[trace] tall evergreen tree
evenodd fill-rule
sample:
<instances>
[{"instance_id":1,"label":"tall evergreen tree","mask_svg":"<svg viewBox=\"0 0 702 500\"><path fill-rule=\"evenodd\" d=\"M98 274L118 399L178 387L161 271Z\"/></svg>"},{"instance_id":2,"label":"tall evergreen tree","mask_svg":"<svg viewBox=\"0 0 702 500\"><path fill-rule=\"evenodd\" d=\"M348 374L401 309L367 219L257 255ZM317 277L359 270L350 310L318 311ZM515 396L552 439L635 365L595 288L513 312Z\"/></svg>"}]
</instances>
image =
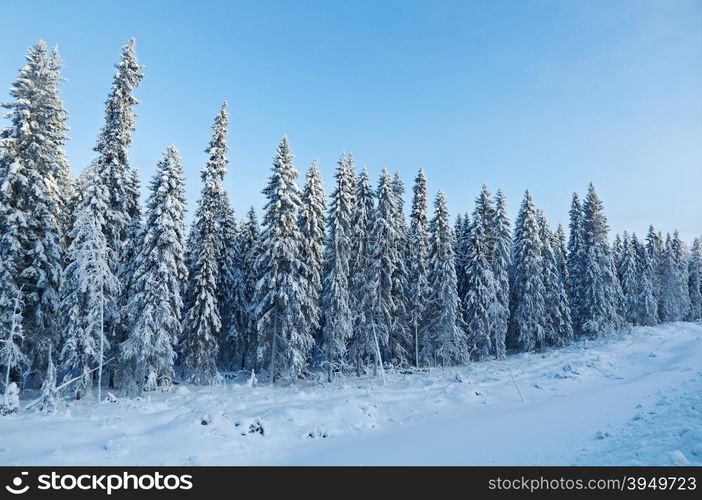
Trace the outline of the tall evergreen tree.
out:
<instances>
[{"instance_id":1,"label":"tall evergreen tree","mask_svg":"<svg viewBox=\"0 0 702 500\"><path fill-rule=\"evenodd\" d=\"M335 175L336 183L332 196L327 225L328 238L325 253L325 272L323 286L323 300L324 322L322 329L321 347L323 355L323 362L327 370L328 380L331 381L332 373L343 366L346 353L346 345L352 334L353 320L350 304L349 283L350 276L351 242L352 231L351 224L353 216L355 200L355 176L352 156L342 152Z\"/></svg>"},{"instance_id":2,"label":"tall evergreen tree","mask_svg":"<svg viewBox=\"0 0 702 500\"><path fill-rule=\"evenodd\" d=\"M223 266L229 262L221 257L229 253L224 241L222 225L226 221L230 230L226 236L231 237L232 214L223 184L223 178L226 171L227 132L228 118L226 101L214 121L212 138L205 152L210 155L201 172L203 187L191 232L187 238L190 254L186 266L189 270L188 288L185 294L185 311L180 369L189 381L198 384L207 384L219 379L216 363L219 349L219 336L222 326L222 314L221 309L223 298L222 286Z\"/></svg>"},{"instance_id":3,"label":"tall evergreen tree","mask_svg":"<svg viewBox=\"0 0 702 500\"><path fill-rule=\"evenodd\" d=\"M621 295L621 291L612 260L611 251L607 238L607 234L609 229L606 217L603 212L603 205L596 192L594 186L590 183L583 207L583 223L584 271L585 286L583 290L583 300L581 312L582 328L584 333L592 337L599 337L620 326L621 320L618 311Z\"/></svg>"},{"instance_id":4,"label":"tall evergreen tree","mask_svg":"<svg viewBox=\"0 0 702 500\"><path fill-rule=\"evenodd\" d=\"M263 192L267 199L264 216L259 259L257 265L260 278L257 284L255 298L257 322L258 357L261 365L267 369L273 383L281 377L296 377L301 375L306 365L307 355L313 344L313 339L305 325L306 321L304 307L305 303L304 268L300 259L302 236L298 223L298 215L301 204L300 191L295 181L297 174L292 162L293 158L288 139L284 135L277 150L269 183Z\"/></svg>"},{"instance_id":5,"label":"tall evergreen tree","mask_svg":"<svg viewBox=\"0 0 702 500\"><path fill-rule=\"evenodd\" d=\"M77 399L90 392L93 378L93 369L97 366L100 370L105 361L104 356L110 345L104 325L107 306L119 293L119 284L110 265L114 258L113 251L109 246L103 230L108 209L109 194L106 186L99 177L97 169L93 166L87 171L81 200L70 236L71 244L67 252L67 263L61 282L61 312L65 323L63 345L61 352L62 369L78 378L72 388ZM102 381L99 373L98 384Z\"/></svg>"},{"instance_id":6,"label":"tall evergreen tree","mask_svg":"<svg viewBox=\"0 0 702 500\"><path fill-rule=\"evenodd\" d=\"M372 237L375 221L375 206L373 190L369 182L367 170L364 168L358 177L356 184L355 208L352 226L350 287L351 305L353 313L354 326L348 349L348 358L354 363L358 377L373 359L373 368L377 372L377 367L381 364L379 343L376 343L374 296L377 292L374 260L376 256Z\"/></svg>"},{"instance_id":7,"label":"tall evergreen tree","mask_svg":"<svg viewBox=\"0 0 702 500\"><path fill-rule=\"evenodd\" d=\"M491 230L493 242L491 259L496 289L496 302L495 326L492 339L493 353L497 359L504 359L506 355L506 339L508 330L510 313L509 306L510 295L509 280L509 271L511 263L511 254L512 237L504 193L498 189L495 199L495 210L493 224Z\"/></svg>"},{"instance_id":8,"label":"tall evergreen tree","mask_svg":"<svg viewBox=\"0 0 702 500\"><path fill-rule=\"evenodd\" d=\"M66 113L59 95L61 63L56 50L50 51L42 40L27 50L26 63L10 90L13 101L2 106L8 109L9 127L0 130L0 244L3 266L11 281L2 284L8 298L15 296L21 288L24 303L23 323L31 366L37 372L43 372L51 346L57 344L60 275L63 256L63 233L65 229L64 203L66 185L70 180L69 168L63 146L67 140ZM10 316L13 307L10 299L0 301L0 318ZM0 324L0 328L9 328L8 324Z\"/></svg>"},{"instance_id":9,"label":"tall evergreen tree","mask_svg":"<svg viewBox=\"0 0 702 500\"><path fill-rule=\"evenodd\" d=\"M637 306L638 314L638 324L649 326L655 325L659 322L658 311L658 301L655 295L654 274L654 270L651 264L651 259L646 248L637 238L635 234L632 237L632 246L635 252L637 264L638 284Z\"/></svg>"},{"instance_id":10,"label":"tall evergreen tree","mask_svg":"<svg viewBox=\"0 0 702 500\"><path fill-rule=\"evenodd\" d=\"M393 205L394 209L393 222L395 229L396 238L394 242L395 266L392 276L392 290L394 309L392 317L392 324L389 341L390 361L399 366L405 366L412 363L413 339L408 324L408 317L407 313L409 288L408 269L408 250L407 237L408 229L404 213L404 185L398 172L394 173L392 184L392 192L394 199Z\"/></svg>"},{"instance_id":11,"label":"tall evergreen tree","mask_svg":"<svg viewBox=\"0 0 702 500\"><path fill-rule=\"evenodd\" d=\"M455 246L454 233L450 225L448 209L446 203L444 193L440 190L437 194L434 205L434 214L430 223L430 242L428 276L430 295L428 302L427 322L431 325L430 335L434 342L431 354L424 354L423 357L444 366L468 361L469 353L465 333L461 328L460 309L460 301L457 291Z\"/></svg>"},{"instance_id":12,"label":"tall evergreen tree","mask_svg":"<svg viewBox=\"0 0 702 500\"><path fill-rule=\"evenodd\" d=\"M584 311L585 281L585 249L583 239L583 210L577 193L573 193L570 211L569 235L567 260L568 268L568 279L567 284L572 322L575 334L578 335L582 333Z\"/></svg>"},{"instance_id":13,"label":"tall evergreen tree","mask_svg":"<svg viewBox=\"0 0 702 500\"><path fill-rule=\"evenodd\" d=\"M510 331L513 342L521 351L530 351L543 348L545 343L546 308L545 289L543 278L543 266L542 245L536 211L529 191L527 189L515 223L515 227L510 284L511 296L511 314Z\"/></svg>"},{"instance_id":14,"label":"tall evergreen tree","mask_svg":"<svg viewBox=\"0 0 702 500\"><path fill-rule=\"evenodd\" d=\"M183 170L178 152L174 145L170 145L158 165L150 186L150 193L146 206L146 217L144 233L135 260L132 288L133 292L127 305L128 337L120 346L120 358L129 367L130 383L125 384L125 388L133 393L143 390L153 390L158 386L169 388L174 375L173 366L175 355L175 346L181 333L181 313L183 305L180 292L187 275L184 259L185 249L185 194Z\"/></svg>"},{"instance_id":15,"label":"tall evergreen tree","mask_svg":"<svg viewBox=\"0 0 702 500\"><path fill-rule=\"evenodd\" d=\"M409 235L407 239L409 260L409 289L407 305L408 323L413 338L414 362L415 366L427 365L430 361L424 357L420 358L420 354L431 352L431 339L426 316L429 294L428 271L428 258L429 242L427 208L427 180L424 172L421 168L417 175L413 189L413 197Z\"/></svg>"},{"instance_id":16,"label":"tall evergreen tree","mask_svg":"<svg viewBox=\"0 0 702 500\"><path fill-rule=\"evenodd\" d=\"M627 232L624 232L624 235L619 252L619 259L617 262L617 273L620 279L624 299L623 308L623 319L627 322L633 325L641 324L639 303L640 281L642 278L633 244Z\"/></svg>"},{"instance_id":17,"label":"tall evergreen tree","mask_svg":"<svg viewBox=\"0 0 702 500\"><path fill-rule=\"evenodd\" d=\"M122 327L124 322L124 308L129 300L131 273L135 246L139 243L132 240L139 234L138 193L138 185L134 185L135 177L131 177L128 156L134 130L136 115L133 108L140 102L133 95L134 89L138 87L143 79L142 66L137 62L135 38L131 38L123 48L114 74L112 86L105 105L105 122L98 136L94 150L98 155L91 168L95 169L97 177L106 187L107 204L103 218L102 230L105 235L110 252L110 268L113 274L117 276L122 286L120 295L107 297L105 319L109 339L115 349L125 337L126 333Z\"/></svg>"},{"instance_id":18,"label":"tall evergreen tree","mask_svg":"<svg viewBox=\"0 0 702 500\"><path fill-rule=\"evenodd\" d=\"M387 170L383 169L379 179L376 191L377 204L374 216L373 227L371 235L372 252L371 291L372 300L370 324L376 351L383 349L386 361L389 357L389 344L393 323L393 316L395 309L393 290L393 276L398 258L396 251L397 247L396 243L398 236L394 218L396 209L395 204L396 199L392 191L392 183ZM381 356L376 353L376 362Z\"/></svg>"},{"instance_id":19,"label":"tall evergreen tree","mask_svg":"<svg viewBox=\"0 0 702 500\"><path fill-rule=\"evenodd\" d=\"M310 337L318 338L319 334L322 314L322 282L324 266L325 248L325 222L326 200L320 169L317 161L315 159L306 175L306 181L302 195L302 203L298 221L303 238L301 259L304 265L304 281L308 289L305 293L307 314L309 318L308 328ZM346 243L350 246L350 238ZM347 274L347 282L351 277ZM352 230L349 223L348 230ZM348 288L346 294L351 293Z\"/></svg>"},{"instance_id":20,"label":"tall evergreen tree","mask_svg":"<svg viewBox=\"0 0 702 500\"><path fill-rule=\"evenodd\" d=\"M471 358L475 360L487 359L494 350L492 343L497 323L498 304L496 294L497 287L489 258L491 257L490 240L490 225L485 219L484 201L490 199L484 197L484 191L477 201L472 220L469 242L470 252L466 259L466 294L463 298L463 303L465 315L467 340Z\"/></svg>"},{"instance_id":21,"label":"tall evergreen tree","mask_svg":"<svg viewBox=\"0 0 702 500\"><path fill-rule=\"evenodd\" d=\"M661 321L682 321L688 317L690 306L688 267L683 245L676 230L672 236L667 235L662 268L661 285Z\"/></svg>"}]
</instances>

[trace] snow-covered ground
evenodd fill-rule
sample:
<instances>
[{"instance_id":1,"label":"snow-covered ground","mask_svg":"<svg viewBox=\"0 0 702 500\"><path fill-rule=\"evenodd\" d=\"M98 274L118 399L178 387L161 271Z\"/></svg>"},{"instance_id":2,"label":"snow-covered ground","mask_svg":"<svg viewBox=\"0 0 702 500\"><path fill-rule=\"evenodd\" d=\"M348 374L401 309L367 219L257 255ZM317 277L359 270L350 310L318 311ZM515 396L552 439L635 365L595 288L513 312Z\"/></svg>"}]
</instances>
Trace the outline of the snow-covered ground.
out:
<instances>
[{"instance_id":1,"label":"snow-covered ground","mask_svg":"<svg viewBox=\"0 0 702 500\"><path fill-rule=\"evenodd\" d=\"M686 464L702 465L702 324L677 323L650 328L636 328L604 341L580 342L565 349L512 356L506 361L475 363L465 367L410 374L391 373L385 386L376 379L345 377L333 383L307 381L283 387L230 382L214 387L177 386L172 393L154 393L141 401L119 400L98 405L93 401L67 402L56 415L46 416L29 411L0 418L0 465L78 464L132 465L231 464Z\"/></svg>"}]
</instances>

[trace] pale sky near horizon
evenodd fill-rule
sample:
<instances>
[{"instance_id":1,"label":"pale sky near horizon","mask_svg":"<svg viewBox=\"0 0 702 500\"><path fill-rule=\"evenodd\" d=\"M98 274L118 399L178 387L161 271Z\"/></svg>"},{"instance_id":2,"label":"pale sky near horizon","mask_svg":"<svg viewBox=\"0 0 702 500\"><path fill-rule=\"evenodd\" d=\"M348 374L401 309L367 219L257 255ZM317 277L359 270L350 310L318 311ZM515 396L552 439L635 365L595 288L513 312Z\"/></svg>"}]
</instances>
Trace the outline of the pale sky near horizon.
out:
<instances>
[{"instance_id":1,"label":"pale sky near horizon","mask_svg":"<svg viewBox=\"0 0 702 500\"><path fill-rule=\"evenodd\" d=\"M342 149L353 153L358 167L367 166L374 181L382 167L401 171L409 204L416 169L424 167L432 194L444 188L452 215L470 210L483 182L506 191L512 219L527 187L552 224L566 224L572 191L584 194L589 181L595 182L613 231L644 234L650 222L664 232L677 228L686 241L702 234L702 2L697 0L353 1L99 1L0 1L0 102L6 101L27 47L40 39L58 46L65 64L62 97L70 114L71 140L66 149L76 174L96 156L92 149L104 117L104 104L121 47L131 35L137 38L139 59L147 76L135 94L141 102L130 163L141 171L144 188L168 143L175 142L181 153L187 177L188 208L192 215L200 188L199 170L205 162L212 122L224 98L230 103L230 166L225 183L236 211L242 216L251 204L260 209L274 151L283 133L289 136L301 178L313 159L319 159L327 192L331 192L335 163Z\"/></svg>"}]
</instances>

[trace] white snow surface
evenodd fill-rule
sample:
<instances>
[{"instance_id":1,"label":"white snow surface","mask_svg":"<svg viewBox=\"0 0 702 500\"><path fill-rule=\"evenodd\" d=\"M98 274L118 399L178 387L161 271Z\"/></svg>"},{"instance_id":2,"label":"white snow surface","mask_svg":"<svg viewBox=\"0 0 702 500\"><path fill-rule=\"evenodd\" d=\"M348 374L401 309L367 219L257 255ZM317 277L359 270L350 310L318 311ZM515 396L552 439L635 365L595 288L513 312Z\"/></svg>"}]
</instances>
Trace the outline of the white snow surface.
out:
<instances>
[{"instance_id":1,"label":"white snow surface","mask_svg":"<svg viewBox=\"0 0 702 500\"><path fill-rule=\"evenodd\" d=\"M563 349L511 356L505 361L480 362L456 368L430 370L420 373L389 373L386 385L370 377L343 376L331 383L318 380L273 387L263 383L251 388L244 379L206 388L181 384L168 393L151 393L139 400L118 399L97 404L94 399L63 400L57 413L47 416L29 410L0 418L0 465L76 465L341 464L392 465L396 464L553 465L589 464L616 465L702 465L702 324L676 323L649 328L640 326L600 341L581 341Z\"/></svg>"}]
</instances>

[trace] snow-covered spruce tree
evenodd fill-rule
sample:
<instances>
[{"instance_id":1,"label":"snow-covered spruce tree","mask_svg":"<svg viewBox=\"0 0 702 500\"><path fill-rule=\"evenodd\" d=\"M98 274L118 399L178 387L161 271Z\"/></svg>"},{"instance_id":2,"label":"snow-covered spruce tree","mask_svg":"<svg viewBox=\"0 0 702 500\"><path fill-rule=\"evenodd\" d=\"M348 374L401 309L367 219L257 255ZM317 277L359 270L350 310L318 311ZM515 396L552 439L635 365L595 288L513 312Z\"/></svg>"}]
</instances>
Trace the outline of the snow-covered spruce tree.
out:
<instances>
[{"instance_id":1,"label":"snow-covered spruce tree","mask_svg":"<svg viewBox=\"0 0 702 500\"><path fill-rule=\"evenodd\" d=\"M63 370L77 379L72 388L77 400L91 391L93 377L92 369L97 366L99 384L105 355L108 351L109 344L105 327L105 314L107 306L119 293L119 284L110 265L114 258L103 231L109 198L108 189L102 181L95 166L90 166L86 174L81 202L77 210L73 227L70 234L71 244L66 254L67 262L61 282L61 312L64 323L64 338L60 357Z\"/></svg>"},{"instance_id":2,"label":"snow-covered spruce tree","mask_svg":"<svg viewBox=\"0 0 702 500\"><path fill-rule=\"evenodd\" d=\"M546 312L545 339L550 345L561 346L573 341L573 332L566 288L559 265L558 256L558 242L555 236L548 226L544 213L539 210L537 216L540 232L543 268L544 301Z\"/></svg>"},{"instance_id":3,"label":"snow-covered spruce tree","mask_svg":"<svg viewBox=\"0 0 702 500\"><path fill-rule=\"evenodd\" d=\"M511 263L511 255L512 237L504 193L499 188L495 198L495 209L493 223L491 229L493 243L491 259L496 288L497 310L495 316L496 323L494 328L492 341L493 353L497 359L504 359L506 355L506 339L508 330L510 313L509 306L510 295L509 286L509 271Z\"/></svg>"},{"instance_id":4,"label":"snow-covered spruce tree","mask_svg":"<svg viewBox=\"0 0 702 500\"><path fill-rule=\"evenodd\" d=\"M150 194L146 204L146 213L143 237L135 258L131 297L127 305L128 337L119 347L120 359L129 370L123 387L131 394L153 390L158 386L168 388L173 378L174 347L181 333L181 314L183 306L180 293L182 283L187 277L187 270L184 263L185 245L185 196L183 171L177 149L174 145L170 145L158 165L150 186Z\"/></svg>"},{"instance_id":5,"label":"snow-covered spruce tree","mask_svg":"<svg viewBox=\"0 0 702 500\"><path fill-rule=\"evenodd\" d=\"M388 361L389 355L388 345L393 323L393 314L395 310L394 298L392 292L393 277L397 260L396 243L398 236L395 223L395 197L392 191L392 183L386 168L382 170L376 190L377 204L373 219L373 226L370 239L372 258L370 278L371 284L370 296L372 297L370 326L376 350L382 350L384 359ZM380 356L376 353L376 362Z\"/></svg>"},{"instance_id":6,"label":"snow-covered spruce tree","mask_svg":"<svg viewBox=\"0 0 702 500\"><path fill-rule=\"evenodd\" d=\"M22 293L18 290L12 299L13 309L8 322L8 326L5 330L0 332L0 366L3 371L3 387L6 393L12 381L13 372L17 374L23 368L29 366L29 359L23 351L24 343L25 339L23 327L23 313L24 303L22 299Z\"/></svg>"},{"instance_id":7,"label":"snow-covered spruce tree","mask_svg":"<svg viewBox=\"0 0 702 500\"><path fill-rule=\"evenodd\" d=\"M408 248L409 271L408 275L409 289L407 304L408 325L413 339L414 363L416 367L429 365L431 357L432 344L426 316L427 303L429 296L428 269L428 260L429 242L427 208L427 180L424 172L421 168L416 176L413 191L412 211L410 217L411 222L407 240Z\"/></svg>"},{"instance_id":8,"label":"snow-covered spruce tree","mask_svg":"<svg viewBox=\"0 0 702 500\"><path fill-rule=\"evenodd\" d=\"M476 207L473 214L471 228L468 238L469 253L466 258L465 266L466 284L466 294L462 299L465 315L467 343L471 359L476 360L487 359L493 350L492 341L495 335L494 330L497 324L498 307L496 293L496 283L489 258L491 254L490 247L490 223L486 221L485 201L490 199L485 197L485 190L476 201Z\"/></svg>"},{"instance_id":9,"label":"snow-covered spruce tree","mask_svg":"<svg viewBox=\"0 0 702 500\"><path fill-rule=\"evenodd\" d=\"M298 220L303 239L301 247L301 260L304 265L304 281L309 289L305 293L307 314L309 320L308 326L310 337L319 338L322 310L322 281L325 253L325 222L326 200L320 169L317 161L314 160L306 175L306 180L302 195L302 203ZM347 290L347 295L351 292Z\"/></svg>"},{"instance_id":10,"label":"snow-covered spruce tree","mask_svg":"<svg viewBox=\"0 0 702 500\"><path fill-rule=\"evenodd\" d=\"M238 311L238 332L237 345L242 346L241 365L244 370L257 370L257 364L257 332L257 318L254 310L255 306L254 299L258 274L256 265L260 251L260 232L254 207L250 207L245 220L240 222L239 248L241 280L242 285L236 291L238 303L236 310Z\"/></svg>"},{"instance_id":11,"label":"snow-covered spruce tree","mask_svg":"<svg viewBox=\"0 0 702 500\"><path fill-rule=\"evenodd\" d=\"M583 210L577 193L573 193L570 211L569 233L567 263L568 271L568 278L567 285L571 315L574 331L576 335L582 334L583 318L583 307L585 283L585 249L583 241Z\"/></svg>"},{"instance_id":12,"label":"snow-covered spruce tree","mask_svg":"<svg viewBox=\"0 0 702 500\"><path fill-rule=\"evenodd\" d=\"M404 185L398 172L394 173L392 184L392 193L394 197L394 210L393 221L396 236L394 254L396 255L395 266L392 278L392 291L394 307L393 319L389 340L389 349L390 361L396 366L406 366L414 362L412 334L408 326L407 307L409 290L408 269L408 250L407 239L408 229L404 213Z\"/></svg>"},{"instance_id":13,"label":"snow-covered spruce tree","mask_svg":"<svg viewBox=\"0 0 702 500\"><path fill-rule=\"evenodd\" d=\"M2 105L8 110L9 127L0 130L0 247L5 269L13 281L2 285L12 296L21 288L24 302L23 319L26 342L25 350L30 356L31 369L41 376L45 368L49 347L57 344L56 334L58 322L59 292L65 222L64 211L65 187L70 177L67 159L62 148L67 139L66 113L59 95L61 64L56 50L50 52L42 40L27 50L26 63L10 90L13 101ZM7 300L0 304L0 317L7 317L13 307ZM0 324L0 328L9 326Z\"/></svg>"},{"instance_id":14,"label":"snow-covered spruce tree","mask_svg":"<svg viewBox=\"0 0 702 500\"><path fill-rule=\"evenodd\" d=\"M354 324L353 333L348 346L348 358L355 366L357 375L360 376L371 361L376 372L381 362L380 357L380 351L377 347L374 316L374 298L376 291L375 284L374 252L376 247L373 243L372 236L375 220L375 207L373 190L369 182L367 170L364 168L357 179L354 216L352 226L350 277L350 293Z\"/></svg>"},{"instance_id":15,"label":"snow-covered spruce tree","mask_svg":"<svg viewBox=\"0 0 702 500\"><path fill-rule=\"evenodd\" d=\"M324 316L321 338L322 362L327 371L328 380L331 381L332 373L342 368L346 353L346 345L352 334L353 324L349 288L352 231L351 224L354 213L355 197L355 176L352 156L342 152L335 176L335 186L332 196L327 223L328 238L324 256L324 272L322 305Z\"/></svg>"},{"instance_id":16,"label":"snow-covered spruce tree","mask_svg":"<svg viewBox=\"0 0 702 500\"><path fill-rule=\"evenodd\" d=\"M583 207L583 219L584 277L583 300L581 312L582 327L583 333L592 337L599 337L612 331L620 326L621 320L618 311L621 298L621 289L615 271L607 236L609 230L606 217L603 212L603 205L596 192L594 186L590 183Z\"/></svg>"},{"instance_id":17,"label":"snow-covered spruce tree","mask_svg":"<svg viewBox=\"0 0 702 500\"><path fill-rule=\"evenodd\" d=\"M695 238L690 252L690 256L688 266L688 285L690 301L690 307L688 317L689 320L694 321L702 319L702 250L699 238Z\"/></svg>"},{"instance_id":18,"label":"snow-covered spruce tree","mask_svg":"<svg viewBox=\"0 0 702 500\"><path fill-rule=\"evenodd\" d=\"M434 214L430 223L430 243L428 271L430 295L427 308L427 320L430 327L430 335L434 340L433 359L434 363L444 366L463 363L469 359L469 353L465 333L461 328L460 309L460 300L457 293L455 244L453 231L450 225L448 209L446 203L444 193L440 190L437 194L434 205Z\"/></svg>"},{"instance_id":19,"label":"snow-covered spruce tree","mask_svg":"<svg viewBox=\"0 0 702 500\"><path fill-rule=\"evenodd\" d=\"M128 156L132 141L132 134L135 129L135 113L133 109L139 102L133 95L134 89L139 86L144 76L141 71L143 67L138 63L136 55L136 41L132 37L122 49L119 61L116 65L111 90L105 104L105 122L98 136L94 150L98 155L91 166L97 171L97 177L106 187L107 203L102 226L110 252L110 268L120 281L121 287L121 296L109 297L105 309L106 327L114 349L124 340L126 333L123 328L124 322L124 308L129 300L130 289L129 284L135 244L139 242L132 241L138 233L138 185L134 184L136 177L131 177ZM110 354L117 355L116 350Z\"/></svg>"},{"instance_id":20,"label":"snow-covered spruce tree","mask_svg":"<svg viewBox=\"0 0 702 500\"><path fill-rule=\"evenodd\" d=\"M690 308L690 302L688 278L688 267L683 245L676 230L672 237L667 235L662 266L661 287L661 320L665 322L680 321L686 319Z\"/></svg>"},{"instance_id":21,"label":"snow-covered spruce tree","mask_svg":"<svg viewBox=\"0 0 702 500\"><path fill-rule=\"evenodd\" d=\"M650 224L646 239L646 248L652 270L652 278L654 294L657 304L659 322L662 319L661 295L662 281L662 276L664 257L664 242L661 233L656 231L654 227Z\"/></svg>"},{"instance_id":22,"label":"snow-covered spruce tree","mask_svg":"<svg viewBox=\"0 0 702 500\"><path fill-rule=\"evenodd\" d=\"M238 225L235 212L223 185L224 177L227 172L228 132L229 118L227 101L223 101L212 127L212 136L205 151L208 155L207 168L213 180L219 186L211 192L213 198L212 202L215 212L215 221L219 231L213 236L217 250L216 295L217 307L220 318L220 333L218 337L218 355L223 367L227 369L236 369L232 361L238 357L238 346L231 334L237 312L237 300L233 291L239 286ZM194 248L198 246L197 241L198 233L195 233L195 239L192 243ZM194 265L194 260L190 259L190 265Z\"/></svg>"},{"instance_id":23,"label":"snow-covered spruce tree","mask_svg":"<svg viewBox=\"0 0 702 500\"><path fill-rule=\"evenodd\" d=\"M185 314L183 324L183 337L180 347L181 354L180 369L183 376L192 383L206 385L219 380L216 362L218 355L218 341L221 329L220 295L223 244L222 225L223 218L227 213L228 204L222 181L226 168L226 132L227 122L226 102L224 102L213 126L213 136L206 151L210 155L206 164L201 171L203 187L191 232L188 236L189 254L189 266L188 287L185 293Z\"/></svg>"},{"instance_id":24,"label":"snow-covered spruce tree","mask_svg":"<svg viewBox=\"0 0 702 500\"><path fill-rule=\"evenodd\" d=\"M305 315L305 300L304 266L300 259L303 238L298 223L298 215L301 204L300 191L295 181L298 174L293 165L293 158L288 139L285 135L277 149L269 182L263 192L268 201L264 208L264 215L257 269L260 277L257 283L254 303L256 303L258 355L260 366L267 370L272 383L282 377L294 378L301 375L306 365L308 354L315 340L310 336Z\"/></svg>"},{"instance_id":25,"label":"snow-covered spruce tree","mask_svg":"<svg viewBox=\"0 0 702 500\"><path fill-rule=\"evenodd\" d=\"M632 246L635 252L637 267L638 280L637 297L637 310L638 324L648 326L652 326L658 324L659 320L658 313L658 302L655 295L654 282L654 272L648 252L646 248L638 239L635 234L632 237Z\"/></svg>"},{"instance_id":26,"label":"snow-covered spruce tree","mask_svg":"<svg viewBox=\"0 0 702 500\"><path fill-rule=\"evenodd\" d=\"M542 245L536 211L529 191L527 189L515 223L515 230L512 254L512 264L510 276L511 306L510 334L516 347L523 351L530 351L543 348L545 343L545 326L547 322L545 291L543 279L543 266Z\"/></svg>"},{"instance_id":27,"label":"snow-covered spruce tree","mask_svg":"<svg viewBox=\"0 0 702 500\"><path fill-rule=\"evenodd\" d=\"M630 324L635 325L641 325L639 305L639 293L641 277L636 255L634 248L628 233L625 230L623 238L620 243L617 265L617 271L620 281L624 300L622 314L625 321Z\"/></svg>"}]
</instances>

